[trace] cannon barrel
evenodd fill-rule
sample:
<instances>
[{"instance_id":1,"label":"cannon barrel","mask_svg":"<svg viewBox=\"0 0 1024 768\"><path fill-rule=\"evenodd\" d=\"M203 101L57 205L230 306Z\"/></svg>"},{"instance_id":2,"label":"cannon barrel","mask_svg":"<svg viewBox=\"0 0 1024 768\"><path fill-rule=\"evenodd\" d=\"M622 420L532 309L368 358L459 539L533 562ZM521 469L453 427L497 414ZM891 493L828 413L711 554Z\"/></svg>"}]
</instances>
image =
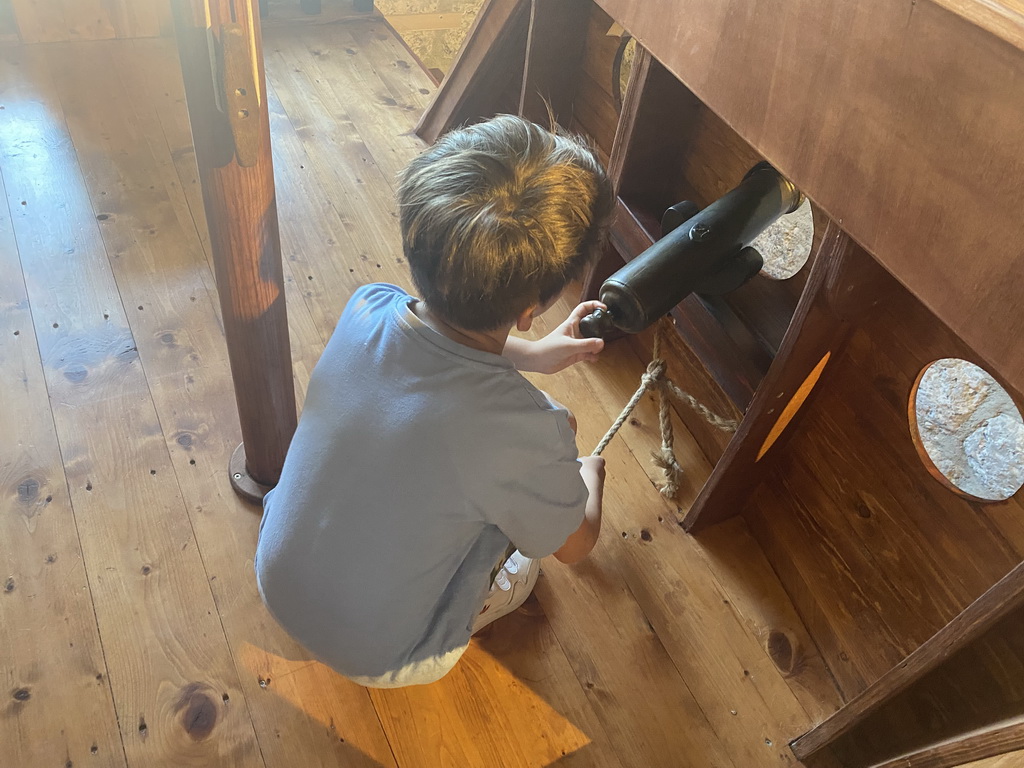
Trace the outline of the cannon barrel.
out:
<instances>
[{"instance_id":1,"label":"cannon barrel","mask_svg":"<svg viewBox=\"0 0 1024 768\"><path fill-rule=\"evenodd\" d=\"M721 294L737 288L761 270L761 257L749 244L781 216L796 210L804 199L800 191L765 161L751 168L738 186L710 205L668 231L655 243L602 283L599 298L609 309L595 312L580 321L581 334L589 337L604 336L616 330L634 333L642 331L668 312L691 292ZM684 209L680 204L669 211Z\"/></svg>"}]
</instances>

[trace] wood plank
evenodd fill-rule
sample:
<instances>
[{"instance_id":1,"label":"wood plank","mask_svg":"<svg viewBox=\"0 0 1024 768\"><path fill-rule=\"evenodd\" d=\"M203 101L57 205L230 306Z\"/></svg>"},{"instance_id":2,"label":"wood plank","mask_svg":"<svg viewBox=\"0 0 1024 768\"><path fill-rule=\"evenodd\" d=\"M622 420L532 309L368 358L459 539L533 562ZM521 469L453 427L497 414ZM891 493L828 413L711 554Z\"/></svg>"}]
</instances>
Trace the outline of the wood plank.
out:
<instances>
[{"instance_id":1,"label":"wood plank","mask_svg":"<svg viewBox=\"0 0 1024 768\"><path fill-rule=\"evenodd\" d=\"M1019 670L1024 661L1020 644L1024 599L1024 565L1020 565L907 658L823 724L794 742L794 752L802 758L811 757L821 749L830 748L843 764L853 765L869 759L874 763L893 757L894 745L906 745L907 751L932 745L922 739L939 734L942 740L954 738L959 727L968 732L1020 714ZM929 713L928 717L908 717L911 712ZM993 711L1003 713L993 719Z\"/></svg>"},{"instance_id":2,"label":"wood plank","mask_svg":"<svg viewBox=\"0 0 1024 768\"><path fill-rule=\"evenodd\" d=\"M19 32L21 41L27 43L63 41L68 39L68 30L65 23L63 3L55 0L11 0L14 16Z\"/></svg>"},{"instance_id":3,"label":"wood plank","mask_svg":"<svg viewBox=\"0 0 1024 768\"><path fill-rule=\"evenodd\" d=\"M574 130L580 130L594 140L606 161L611 153L619 115L612 94L613 61L621 39L608 33L614 22L596 3L591 3L586 19L584 52L573 115Z\"/></svg>"},{"instance_id":4,"label":"wood plank","mask_svg":"<svg viewBox=\"0 0 1024 768\"><path fill-rule=\"evenodd\" d=\"M463 123L502 112L515 113L521 88L529 18L529 6L525 0L486 0L476 17L448 73L415 129L415 133L430 145L446 131Z\"/></svg>"},{"instance_id":5,"label":"wood plank","mask_svg":"<svg viewBox=\"0 0 1024 768\"><path fill-rule=\"evenodd\" d=\"M27 201L15 223L37 335L89 579L128 765L160 766L192 761L244 766L262 764L249 717L242 707L228 707L222 697L243 698L191 526L177 486L130 325L146 308L127 310L120 302L76 156L63 123L62 110L46 58L57 48L4 50L1 76L6 94L0 145L9 195Z\"/></svg>"},{"instance_id":6,"label":"wood plank","mask_svg":"<svg viewBox=\"0 0 1024 768\"><path fill-rule=\"evenodd\" d=\"M909 384L902 394L888 393L896 383L877 351L863 353L863 333L856 335L833 377L834 387L821 393L788 447L789 456L780 467L772 504L752 503L747 518L777 569L846 694L856 694L923 642L1020 561L1019 555L996 527L970 505L932 481L918 461L907 431L905 411ZM892 649L875 648L883 637ZM852 581L854 587L829 591Z\"/></svg>"},{"instance_id":7,"label":"wood plank","mask_svg":"<svg viewBox=\"0 0 1024 768\"><path fill-rule=\"evenodd\" d=\"M833 356L839 356L851 329L829 309L826 291L827 282L833 273L841 272L856 258L871 258L859 250L834 224L824 238L824 252L818 255L781 349L755 393L737 432L689 511L684 522L686 529L696 531L740 513L751 490L771 471L781 446L774 447L779 434L777 426L791 435L798 417L812 391L825 384L817 378L807 387L810 375ZM796 412L790 413L790 403L798 403Z\"/></svg>"},{"instance_id":8,"label":"wood plank","mask_svg":"<svg viewBox=\"0 0 1024 768\"><path fill-rule=\"evenodd\" d=\"M315 158L310 158L295 126L279 102L277 88L268 84L268 96L274 142L276 183L283 188L293 191L288 201L281 200L282 251L289 286L295 286L288 300L298 297L307 310L301 314L308 316L311 326L308 330L298 330L290 317L293 338L304 339L314 363L332 333L347 300L356 287L377 278L375 263L371 263L357 225L338 211L334 198L339 196L323 184L316 170ZM304 124L298 121L299 131Z\"/></svg>"},{"instance_id":9,"label":"wood plank","mask_svg":"<svg viewBox=\"0 0 1024 768\"><path fill-rule=\"evenodd\" d=\"M282 86L291 82L292 88L282 87L281 95L293 120L308 116L308 130L327 133L330 125L312 120L314 105L303 107L295 101L300 95L314 97L322 104L323 114L336 117L348 132L348 138L355 134L368 156L355 157L347 153L354 168L369 163L378 168L385 183L379 185L363 178L363 189L387 211L395 211L393 190L398 174L413 156L423 150L423 143L411 132L433 86L424 72L415 69L404 50L396 46L385 48L383 37L393 42L393 37L382 23L367 22L336 28L316 28L299 35L284 31L270 33L267 43L288 67L275 66L276 77ZM337 86L343 82L350 83L364 95L358 100ZM362 130L354 129L357 122Z\"/></svg>"},{"instance_id":10,"label":"wood plank","mask_svg":"<svg viewBox=\"0 0 1024 768\"><path fill-rule=\"evenodd\" d=\"M624 766L656 766L669 754L678 766L733 765L732 759L659 637L624 580L622 531L629 530L637 516L645 518L664 506L628 447L614 441L605 453L609 477L605 495L604 532L594 551L581 565L568 567L549 559L535 591L561 645ZM609 347L599 363L536 380L557 399L570 403L580 423L580 443L582 452L595 444L609 422L611 408L618 408L632 393L641 367L627 346ZM538 319L537 334L550 330L564 310ZM672 725L685 720L685 729ZM612 660L631 660L627 663L608 663ZM649 499L638 507L637 499Z\"/></svg>"},{"instance_id":11,"label":"wood plank","mask_svg":"<svg viewBox=\"0 0 1024 768\"><path fill-rule=\"evenodd\" d=\"M387 21L398 34L405 35L412 32L433 31L445 31L453 29L459 29L466 20L468 12L438 12L422 11L417 13L387 14Z\"/></svg>"},{"instance_id":12,"label":"wood plank","mask_svg":"<svg viewBox=\"0 0 1024 768\"><path fill-rule=\"evenodd\" d=\"M904 464L876 448L906 437L901 435L870 439L871 450L849 450L849 426L841 427L817 414L805 421L805 431L790 447L802 457L786 466L787 487L817 514L816 533L826 541L789 536L790 558L803 561L808 547L842 551L842 568L855 578L866 599L864 611L838 605L821 595L818 609L830 613L830 625L814 636L823 643L830 633L846 634L856 621L859 633L883 626L880 637L890 637L904 655L918 646L1011 568L1015 560L1001 541L964 507L951 508L941 494L929 495L923 474L907 474ZM848 643L843 651L858 664L865 664L866 680L874 680L891 668L891 660L878 658L870 662L863 646ZM850 425L855 413L878 412L877 403L844 415L843 424ZM834 410L841 407L830 401L815 404L815 408ZM770 518L777 522L788 513L779 511ZM841 370L836 377L848 381L848 376ZM824 580L837 578L823 573Z\"/></svg>"},{"instance_id":13,"label":"wood plank","mask_svg":"<svg viewBox=\"0 0 1024 768\"><path fill-rule=\"evenodd\" d=\"M8 203L20 210L22 201L10 198L0 177L0 319L0 391L4 391L0 427L11 437L0 445L0 553L4 590L0 604L0 647L5 649L0 672L10 699L0 719L0 764L15 766L34 764L64 765L68 762L107 767L126 765L80 542L52 417ZM12 177L16 167L5 170Z\"/></svg>"},{"instance_id":14,"label":"wood plank","mask_svg":"<svg viewBox=\"0 0 1024 768\"><path fill-rule=\"evenodd\" d=\"M866 328L871 337L860 336L850 351L871 370L872 384L883 395L881 405L901 426L907 419L908 404L917 374L925 365L944 357L956 357L980 364L976 354L902 288L898 287L896 294L873 314ZM989 525L1010 545L1018 557L1024 558L1024 498L1019 494L999 503L958 503L930 483L925 483L933 495L944 503L953 503L958 515L976 516L989 521ZM906 460L916 469L920 466L918 456L905 451ZM914 328L914 333L907 333L904 328Z\"/></svg>"},{"instance_id":15,"label":"wood plank","mask_svg":"<svg viewBox=\"0 0 1024 768\"><path fill-rule=\"evenodd\" d=\"M115 37L122 39L147 38L160 36L173 37L174 30L171 17L170 0L101 0Z\"/></svg>"},{"instance_id":16,"label":"wood plank","mask_svg":"<svg viewBox=\"0 0 1024 768\"><path fill-rule=\"evenodd\" d=\"M359 253L373 264L401 251L395 199L388 186L378 181L382 174L348 113L348 105L342 102L317 72L311 72L302 40L272 40L267 47L274 46L273 54L268 53L277 94L320 178L336 191L335 206L350 233L365 231L364 246Z\"/></svg>"},{"instance_id":17,"label":"wood plank","mask_svg":"<svg viewBox=\"0 0 1024 768\"><path fill-rule=\"evenodd\" d=\"M531 598L526 607L480 634L452 672L433 685L370 691L403 768L440 766L507 766L511 768L539 768L550 764L612 767L620 765L599 721L592 710L535 598Z\"/></svg>"},{"instance_id":18,"label":"wood plank","mask_svg":"<svg viewBox=\"0 0 1024 768\"><path fill-rule=\"evenodd\" d=\"M1024 763L1024 751L1016 751L994 757L963 764L962 768L1015 768Z\"/></svg>"},{"instance_id":19,"label":"wood plank","mask_svg":"<svg viewBox=\"0 0 1024 768\"><path fill-rule=\"evenodd\" d=\"M599 5L626 27L721 118L805 192L1016 388L1024 389L1024 347L1016 342L1024 330L1024 317L1004 312L1024 290L1023 222L1016 214L1024 205L1024 189L1018 183L1024 164L1024 58L1016 32L1013 44L958 13L969 4L926 0L907 7L878 0L857 4L801 2L787 4L782 12L768 0L736 0L718 5L695 2L653 4L636 0L598 0Z\"/></svg>"},{"instance_id":20,"label":"wood plank","mask_svg":"<svg viewBox=\"0 0 1024 768\"><path fill-rule=\"evenodd\" d=\"M107 10L101 0L63 0L65 22L68 28L68 40L95 40L110 39L117 36Z\"/></svg>"},{"instance_id":21,"label":"wood plank","mask_svg":"<svg viewBox=\"0 0 1024 768\"><path fill-rule=\"evenodd\" d=\"M365 53L370 62L370 68L351 68L353 76L362 71L362 76L372 83L374 76L384 85L392 97L398 101L397 108L375 110L366 116L372 124L377 124L403 146L408 146L414 154L422 150L424 144L420 141L406 143L405 139L412 137L415 124L437 90L432 73L426 71L413 50L392 32L383 20L371 18L362 23L346 25L345 32L356 44L357 51ZM358 121L363 124L364 120L361 116Z\"/></svg>"},{"instance_id":22,"label":"wood plank","mask_svg":"<svg viewBox=\"0 0 1024 768\"><path fill-rule=\"evenodd\" d=\"M592 2L588 0L532 0L523 79L518 111L519 116L548 127L553 117L556 124L567 126L572 116L585 42L585 30Z\"/></svg>"},{"instance_id":23,"label":"wood plank","mask_svg":"<svg viewBox=\"0 0 1024 768\"><path fill-rule=\"evenodd\" d=\"M972 2L965 0L935 0L936 4L968 20L985 30L999 37L1019 49L1024 48L1024 4L1019 0L1004 0L998 3Z\"/></svg>"},{"instance_id":24,"label":"wood plank","mask_svg":"<svg viewBox=\"0 0 1024 768\"><path fill-rule=\"evenodd\" d=\"M836 606L822 605L822 610L830 612L836 626L858 621L861 633L877 632L879 645L886 644L901 657L909 653L956 613L958 603L944 583L931 580L937 566L931 562L932 553L917 540L897 531L900 522L898 506L893 505L894 522L883 521L889 501L888 494L865 485L865 476L846 465L839 465L849 473L850 482L819 476L824 461L794 462L786 468L786 487L800 498L817 516L818 529L828 538L828 548L836 553L858 587L858 598L865 602L855 612ZM866 665L869 681L885 672L888 666ZM854 647L853 652L859 654L862 649ZM853 517L868 521L864 525Z\"/></svg>"},{"instance_id":25,"label":"wood plank","mask_svg":"<svg viewBox=\"0 0 1024 768\"><path fill-rule=\"evenodd\" d=\"M636 620L650 626L707 719L715 735L737 765L776 765L791 759L784 734L800 732L810 721L765 650L746 632L744 620L736 614L724 592L696 552L700 545L677 527L676 510L626 468L653 447L656 431L642 426L658 424L653 405L645 402L636 413L630 441L613 441L607 452L609 477L605 495L605 533L581 575L596 584L566 583L568 577L556 563L547 568L547 583L538 586L539 597L570 656L560 612L568 614L563 621L572 623L578 601L590 602L587 591L604 581L615 585L620 578L642 611L642 618L607 616L621 633ZM580 426L580 443L585 447L597 442L611 410L631 395L641 365L628 361L628 347L614 347L603 353L598 375L588 375L585 369L567 371L542 383L557 398L571 397ZM699 485L703 458L696 444L681 434L677 443L682 464L695 470L687 474L681 499L693 498ZM714 764L706 745L688 753ZM609 611L614 604L607 595L600 607L587 605L587 611ZM586 667L589 682L606 670ZM588 643L608 643L608 638L587 637ZM606 414L594 419L597 404ZM575 590L575 597L563 596L563 590ZM598 684L615 685L614 676ZM581 621L577 632L586 632ZM559 601L551 608L547 600Z\"/></svg>"},{"instance_id":26,"label":"wood plank","mask_svg":"<svg viewBox=\"0 0 1024 768\"><path fill-rule=\"evenodd\" d=\"M607 165L612 146L618 114L609 98L605 98L603 93L588 74L584 73L579 76L579 85L573 105L572 119L570 125L572 131L588 136L597 149L601 160Z\"/></svg>"},{"instance_id":27,"label":"wood plank","mask_svg":"<svg viewBox=\"0 0 1024 768\"><path fill-rule=\"evenodd\" d=\"M771 478L760 486L752 497L745 519L781 579L845 698L851 698L905 657L907 651L884 625L880 625L876 610L860 579L861 572L848 562L858 555L857 550L836 543L822 527L812 500L804 501L806 490L788 485L779 478ZM796 558L790 547L807 547L808 539L815 544ZM779 474L786 472L782 465Z\"/></svg>"},{"instance_id":28,"label":"wood plank","mask_svg":"<svg viewBox=\"0 0 1024 768\"><path fill-rule=\"evenodd\" d=\"M848 387L843 394L829 393L820 403L839 427L829 432L833 443L857 429L867 438L859 449L842 451L849 457L848 478L859 477L859 490L869 495L874 489L890 513L895 513L899 524L908 529L912 538L933 553L936 568L941 571L956 563L957 578L952 585L953 589L963 588L968 596L958 608L964 607L1008 572L1020 559L1016 551L983 517L976 514L972 504L948 491L928 475L918 458L910 438L905 412L886 414L885 389L871 387L877 378L870 375L871 365L853 360L860 343L851 344L851 365L840 374ZM834 457L840 452L834 448L827 453L823 448L819 455ZM866 423L863 415L868 413L878 415ZM867 498L873 514L877 505ZM908 389L900 400L905 402L909 396ZM838 457L831 460L841 467ZM855 467L863 467L863 475ZM858 487L851 482L846 487Z\"/></svg>"},{"instance_id":29,"label":"wood plank","mask_svg":"<svg viewBox=\"0 0 1024 768\"><path fill-rule=\"evenodd\" d=\"M900 756L877 765L877 768L952 768L963 765L965 760L973 760L981 755L997 755L1008 750L1016 750L1024 744L1024 724L1019 722L973 732L961 739ZM995 758L990 764L987 759L980 762L986 765L1004 765L1008 768L1018 764L1022 756L1018 753L1014 755L1006 755L1005 759ZM972 762L973 767L981 764Z\"/></svg>"},{"instance_id":30,"label":"wood plank","mask_svg":"<svg viewBox=\"0 0 1024 768\"><path fill-rule=\"evenodd\" d=\"M744 621L748 630L760 643L801 704L811 723L819 723L839 709L844 701L832 675L779 579L742 517L738 517L720 524L704 532L697 538L699 554L722 587L735 611Z\"/></svg>"},{"instance_id":31,"label":"wood plank","mask_svg":"<svg viewBox=\"0 0 1024 768\"><path fill-rule=\"evenodd\" d=\"M710 570L701 540L686 536L677 523L678 510L651 489L632 484L611 486L606 492L606 531L610 546L616 557L619 572L732 759L739 765L775 765L792 760L784 734L801 732L811 720L784 677L801 676L806 686L816 674L782 665L747 627L762 624L767 616L743 598L744 580L731 577L728 591ZM637 457L645 456L660 443L655 408L645 399L619 446ZM684 508L691 503L709 469L696 443L680 430L677 441L677 456L687 471L678 501ZM615 382L607 387L591 384L596 393L590 398L605 405L606 414L631 386L628 366L619 362L614 373L605 370L601 379ZM803 634L792 608L776 602L775 609L793 623L793 654ZM592 425L590 435L579 411L581 441L585 447L600 436L601 423ZM556 398L574 391L578 399L583 383L574 383L562 394L549 387ZM807 671L815 666L813 644L807 641ZM743 616L730 598L735 593L746 606ZM761 630L766 636L785 628L778 625ZM777 585L776 599L788 602ZM836 691L829 683L828 694L835 701ZM620 478L609 470L609 484ZM621 392L609 398L611 386ZM632 363L634 378L640 365Z\"/></svg>"},{"instance_id":32,"label":"wood plank","mask_svg":"<svg viewBox=\"0 0 1024 768\"><path fill-rule=\"evenodd\" d=\"M223 337L217 322L217 296L210 288L206 261L191 223L174 219L172 199L183 194L175 179L163 175L164 184L150 190L152 180L162 177L157 165L173 168L168 141L177 144L187 140L188 122L181 117L182 81L172 66L178 54L172 45L159 40L107 46L110 58L95 57L122 77L122 88L113 93L92 92L69 71L66 103L86 105L103 98L105 122L97 124L97 115L87 111L71 125L79 145L96 132L109 135L112 146L121 147L112 164L107 153L80 153L92 190L113 190L115 201L136 216L146 216L156 230L134 257L143 269L126 267L122 259L114 264L121 294L128 302L158 307L157 296L172 292L171 309L148 312L138 346L177 476L210 577L210 583L245 696L236 703L251 713L263 758L271 765L300 764L314 766L393 765L391 754L366 692L319 664L310 664L307 654L270 619L258 594L252 568L259 517L232 492L225 468L239 435ZM311 368L322 348L322 341L305 314L303 302L293 295L289 312L298 342L293 350ZM126 215L103 229L108 248L120 249L139 227ZM160 83L177 109L154 110L153 84ZM82 67L83 54L76 52L64 65ZM295 658L305 661L303 675L293 677ZM169 280L167 274L188 275L189 279ZM291 223L284 233L293 234L301 228ZM302 218L314 219L313 211L303 210Z\"/></svg>"},{"instance_id":33,"label":"wood plank","mask_svg":"<svg viewBox=\"0 0 1024 768\"><path fill-rule=\"evenodd\" d=\"M49 42L151 37L172 34L169 0L7 0L11 7L22 42Z\"/></svg>"}]
</instances>

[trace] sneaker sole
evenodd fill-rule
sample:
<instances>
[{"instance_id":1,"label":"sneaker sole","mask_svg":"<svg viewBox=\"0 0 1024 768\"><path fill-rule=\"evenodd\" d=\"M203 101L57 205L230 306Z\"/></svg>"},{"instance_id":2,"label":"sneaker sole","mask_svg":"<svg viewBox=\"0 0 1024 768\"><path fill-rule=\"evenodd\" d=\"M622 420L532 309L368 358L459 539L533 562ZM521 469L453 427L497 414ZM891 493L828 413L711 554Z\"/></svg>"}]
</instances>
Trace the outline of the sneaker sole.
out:
<instances>
[{"instance_id":1,"label":"sneaker sole","mask_svg":"<svg viewBox=\"0 0 1024 768\"><path fill-rule=\"evenodd\" d=\"M485 620L473 629L473 634L475 634L493 622L517 610L528 598L533 591L539 576L540 570L539 562L535 560L525 582L514 582L512 586L512 598L509 603L485 615Z\"/></svg>"}]
</instances>

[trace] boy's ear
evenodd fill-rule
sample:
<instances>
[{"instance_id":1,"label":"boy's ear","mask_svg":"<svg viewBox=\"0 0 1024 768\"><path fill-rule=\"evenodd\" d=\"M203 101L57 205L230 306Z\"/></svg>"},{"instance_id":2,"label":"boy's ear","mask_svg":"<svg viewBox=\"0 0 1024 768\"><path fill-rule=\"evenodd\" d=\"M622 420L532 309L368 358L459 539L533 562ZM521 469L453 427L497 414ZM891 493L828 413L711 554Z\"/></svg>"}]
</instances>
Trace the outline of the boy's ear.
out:
<instances>
[{"instance_id":1,"label":"boy's ear","mask_svg":"<svg viewBox=\"0 0 1024 768\"><path fill-rule=\"evenodd\" d=\"M516 319L516 327L519 332L526 332L530 330L535 314L538 309L538 305L531 305L522 312Z\"/></svg>"}]
</instances>

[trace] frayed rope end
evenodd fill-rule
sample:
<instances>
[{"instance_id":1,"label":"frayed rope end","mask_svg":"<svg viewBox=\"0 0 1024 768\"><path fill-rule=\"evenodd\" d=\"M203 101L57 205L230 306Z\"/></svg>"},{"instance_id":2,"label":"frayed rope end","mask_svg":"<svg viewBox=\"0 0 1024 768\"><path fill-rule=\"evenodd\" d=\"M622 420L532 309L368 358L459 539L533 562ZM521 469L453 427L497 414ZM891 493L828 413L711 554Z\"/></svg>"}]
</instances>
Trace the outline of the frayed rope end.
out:
<instances>
[{"instance_id":1,"label":"frayed rope end","mask_svg":"<svg viewBox=\"0 0 1024 768\"><path fill-rule=\"evenodd\" d=\"M683 472L682 468L678 462L671 448L662 447L659 451L652 451L652 462L663 471L664 482L659 489L662 495L667 498L674 498L678 491Z\"/></svg>"}]
</instances>

